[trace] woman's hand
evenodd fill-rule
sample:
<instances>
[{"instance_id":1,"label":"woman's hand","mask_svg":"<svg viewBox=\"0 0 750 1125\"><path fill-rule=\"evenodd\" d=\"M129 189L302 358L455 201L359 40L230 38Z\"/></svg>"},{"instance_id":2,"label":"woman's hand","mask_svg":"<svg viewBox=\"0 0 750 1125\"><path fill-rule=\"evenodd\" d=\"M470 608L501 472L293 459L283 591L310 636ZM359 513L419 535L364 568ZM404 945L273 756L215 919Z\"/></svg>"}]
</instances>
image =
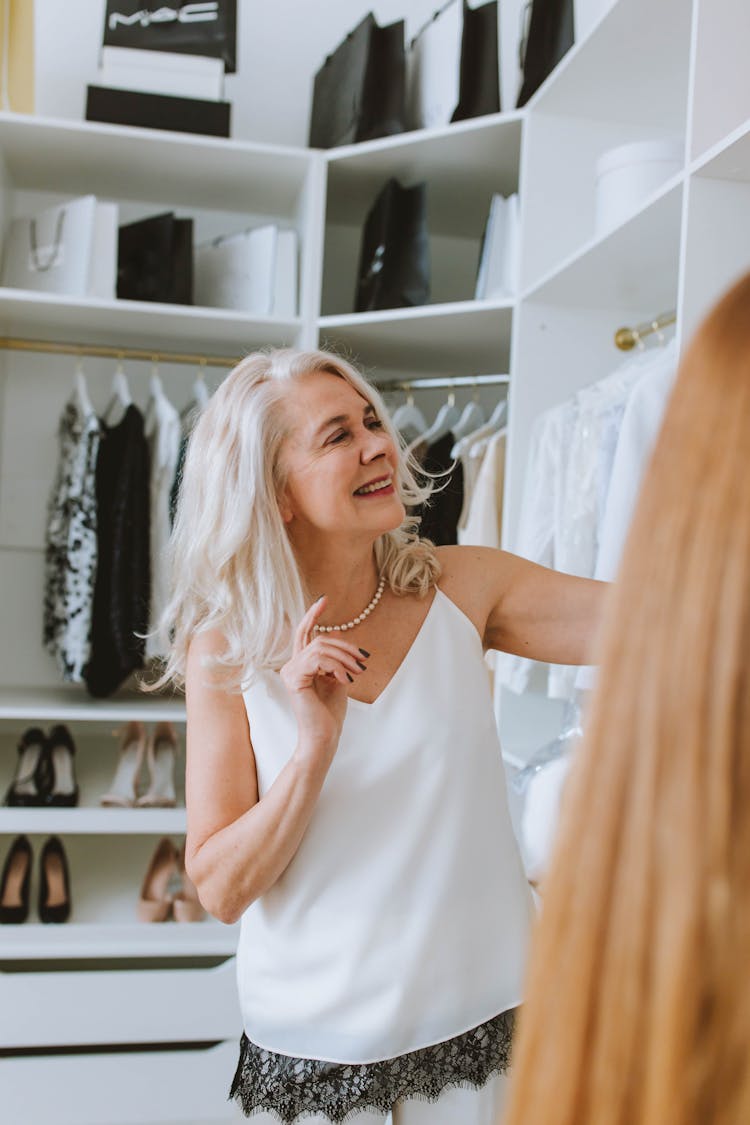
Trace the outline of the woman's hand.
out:
<instances>
[{"instance_id":1,"label":"woman's hand","mask_svg":"<svg viewBox=\"0 0 750 1125\"><path fill-rule=\"evenodd\" d=\"M323 747L332 755L337 747L346 712L348 684L365 669L362 659L363 651L354 645L327 633L314 635L314 627L325 609L326 599L324 594L310 608L302 619L295 634L292 658L280 669L280 674L290 696L297 721L301 745L311 745L317 751Z\"/></svg>"}]
</instances>

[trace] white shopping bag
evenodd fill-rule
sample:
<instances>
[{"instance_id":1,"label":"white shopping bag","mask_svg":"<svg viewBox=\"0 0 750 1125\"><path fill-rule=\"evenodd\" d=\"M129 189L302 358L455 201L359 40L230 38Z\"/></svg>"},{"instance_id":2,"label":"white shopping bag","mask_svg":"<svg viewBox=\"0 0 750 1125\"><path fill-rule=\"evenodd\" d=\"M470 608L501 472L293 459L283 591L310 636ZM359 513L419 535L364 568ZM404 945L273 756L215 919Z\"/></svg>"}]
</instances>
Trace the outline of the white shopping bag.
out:
<instances>
[{"instance_id":1,"label":"white shopping bag","mask_svg":"<svg viewBox=\"0 0 750 1125\"><path fill-rule=\"evenodd\" d=\"M509 297L516 292L518 280L520 223L518 194L514 193L506 199L500 194L493 195L482 244L475 293L476 300Z\"/></svg>"},{"instance_id":2,"label":"white shopping bag","mask_svg":"<svg viewBox=\"0 0 750 1125\"><path fill-rule=\"evenodd\" d=\"M218 239L196 247L194 263L195 295L196 304L245 312L257 316L292 317L297 315L298 257L296 231L284 230L271 224Z\"/></svg>"},{"instance_id":3,"label":"white shopping bag","mask_svg":"<svg viewBox=\"0 0 750 1125\"><path fill-rule=\"evenodd\" d=\"M450 0L418 34L412 42L408 58L408 118L412 128L438 128L449 124L459 102L460 86L460 65L463 24L462 0Z\"/></svg>"},{"instance_id":4,"label":"white shopping bag","mask_svg":"<svg viewBox=\"0 0 750 1125\"><path fill-rule=\"evenodd\" d=\"M92 194L44 210L36 215L12 220L6 236L3 257L2 282L3 286L85 297L89 292L92 257L95 235L97 200Z\"/></svg>"}]
</instances>

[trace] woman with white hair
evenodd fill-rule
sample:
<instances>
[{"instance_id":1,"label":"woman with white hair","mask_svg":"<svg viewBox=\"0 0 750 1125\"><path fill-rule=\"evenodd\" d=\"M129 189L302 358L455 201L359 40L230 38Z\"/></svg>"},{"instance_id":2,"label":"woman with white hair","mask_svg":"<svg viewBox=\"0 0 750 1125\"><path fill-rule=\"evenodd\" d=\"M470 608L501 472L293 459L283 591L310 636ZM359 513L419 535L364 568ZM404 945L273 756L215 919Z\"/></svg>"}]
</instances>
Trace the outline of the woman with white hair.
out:
<instances>
[{"instance_id":1,"label":"woman with white hair","mask_svg":"<svg viewBox=\"0 0 750 1125\"><path fill-rule=\"evenodd\" d=\"M394 1125L479 1125L497 1119L508 1062L514 1009L519 1003L532 907L506 804L503 769L483 654L488 647L563 664L587 662L605 585L553 572L500 550L432 546L406 511L430 496L398 440L379 394L351 365L330 353L286 350L248 355L228 376L204 410L189 442L172 542L173 592L165 617L173 642L160 684L185 685L187 705L186 868L207 910L226 924L242 919L236 967L244 1029L231 1096L261 1121L382 1124L392 1111Z\"/></svg>"}]
</instances>

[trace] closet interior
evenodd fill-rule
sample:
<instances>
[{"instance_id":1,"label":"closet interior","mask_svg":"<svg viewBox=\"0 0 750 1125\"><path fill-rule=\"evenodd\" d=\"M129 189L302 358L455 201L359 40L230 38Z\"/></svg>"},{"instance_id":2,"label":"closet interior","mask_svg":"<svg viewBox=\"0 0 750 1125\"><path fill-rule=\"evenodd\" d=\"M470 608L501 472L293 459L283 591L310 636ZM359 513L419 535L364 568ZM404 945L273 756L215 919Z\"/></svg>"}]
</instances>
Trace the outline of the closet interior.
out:
<instances>
[{"instance_id":1,"label":"closet interior","mask_svg":"<svg viewBox=\"0 0 750 1125\"><path fill-rule=\"evenodd\" d=\"M78 804L0 806L0 867L19 835L32 847L31 909L26 922L0 925L0 1081L7 1120L73 1125L179 1121L205 1125L233 1119L225 1094L240 1030L233 961L238 929L209 919L145 922L137 911L144 880L160 845L177 859L186 828L183 787L185 710L180 697L139 695L131 681L96 699L79 683L65 683L43 641L47 504L58 462L57 427L66 402L83 385L95 413L106 411L120 364L132 402L145 414L155 379L178 415L190 409L199 379L210 395L236 358L259 346L330 346L363 366L407 423L418 411L429 428L447 406L454 426L473 403L476 429L496 415L492 437L502 433L501 546L521 550L530 455L543 418L636 366L670 354L674 363L705 312L750 262L750 101L746 56L750 18L745 0L616 0L596 18L524 108L325 151L2 113L0 117L0 215L3 221L89 193L118 204L122 223L167 210L192 219L200 242L270 223L295 231L300 255L297 315L278 317L208 307L55 295L0 287L0 579L3 646L0 650L0 790L6 794L17 771L19 740L28 729L65 726L74 742ZM353 311L362 226L377 195L389 179L428 185L431 268L430 303L408 308ZM496 710L510 778L565 731L580 684L550 691L549 668L506 673L494 662ZM613 227L596 228L597 162L614 147L662 141L679 144L679 166ZM174 732L174 806L102 805L106 792L132 792L125 773L115 785L123 729L142 722L147 736L166 723ZM515 292L478 300L474 297L483 231L492 195L515 194L520 202L520 260ZM62 841L69 873L72 909L65 924L47 925L38 918L41 851L53 836ZM522 792L508 785L516 823L523 817ZM136 801L151 785L145 754ZM179 881L179 861L163 877ZM44 1024L34 1016L44 996Z\"/></svg>"}]
</instances>

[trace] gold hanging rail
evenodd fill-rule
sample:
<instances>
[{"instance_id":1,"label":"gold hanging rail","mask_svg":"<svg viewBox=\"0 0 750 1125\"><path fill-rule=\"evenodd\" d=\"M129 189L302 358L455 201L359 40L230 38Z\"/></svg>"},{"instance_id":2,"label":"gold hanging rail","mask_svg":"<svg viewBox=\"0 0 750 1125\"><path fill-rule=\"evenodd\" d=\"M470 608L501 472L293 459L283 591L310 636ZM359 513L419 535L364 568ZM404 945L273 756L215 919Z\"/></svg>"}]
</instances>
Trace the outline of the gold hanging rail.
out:
<instances>
[{"instance_id":1,"label":"gold hanging rail","mask_svg":"<svg viewBox=\"0 0 750 1125\"><path fill-rule=\"evenodd\" d=\"M634 349L646 336L656 333L669 326L676 323L676 312L672 310L661 314L652 321L643 323L633 327L622 327L615 332L615 344L620 350L627 351Z\"/></svg>"},{"instance_id":2,"label":"gold hanging rail","mask_svg":"<svg viewBox=\"0 0 750 1125\"><path fill-rule=\"evenodd\" d=\"M467 387L508 385L510 381L510 375L488 375L443 377L417 377L408 381L385 382L379 382L375 384L379 391L402 391L407 393L414 389L424 389L453 388L463 386Z\"/></svg>"},{"instance_id":3,"label":"gold hanging rail","mask_svg":"<svg viewBox=\"0 0 750 1125\"><path fill-rule=\"evenodd\" d=\"M165 351L161 349L146 349L25 339L12 337L0 337L0 349L15 351L87 357L109 358L121 361L130 360L163 364L168 363L229 368L234 366L242 357L232 357Z\"/></svg>"},{"instance_id":4,"label":"gold hanging rail","mask_svg":"<svg viewBox=\"0 0 750 1125\"><path fill-rule=\"evenodd\" d=\"M216 367L231 368L241 361L241 356L232 357L167 351L160 349L136 348L39 340L11 337L0 337L0 350L4 350L85 357L108 358L119 361L129 360L162 364L172 363L203 367ZM417 377L406 381L376 382L376 387L382 391L410 391L414 389L428 389L465 387L477 387L483 385L507 385L510 379L509 375L494 374L488 375L437 377Z\"/></svg>"}]
</instances>

